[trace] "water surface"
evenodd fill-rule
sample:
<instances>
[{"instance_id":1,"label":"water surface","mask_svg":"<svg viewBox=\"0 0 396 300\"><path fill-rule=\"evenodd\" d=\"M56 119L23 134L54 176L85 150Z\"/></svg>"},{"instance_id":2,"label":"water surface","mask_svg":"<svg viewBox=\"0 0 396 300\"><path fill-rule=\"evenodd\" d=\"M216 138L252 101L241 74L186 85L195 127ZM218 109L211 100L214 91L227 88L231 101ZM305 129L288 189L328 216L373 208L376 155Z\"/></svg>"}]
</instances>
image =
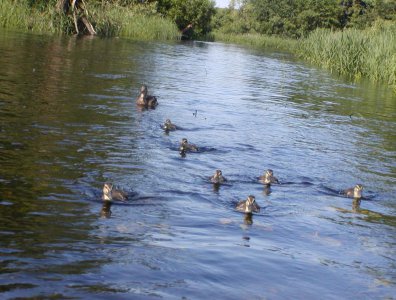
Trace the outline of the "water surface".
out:
<instances>
[{"instance_id":1,"label":"water surface","mask_svg":"<svg viewBox=\"0 0 396 300\"><path fill-rule=\"evenodd\" d=\"M365 82L353 83L297 61L286 54L261 51L217 43L145 43L120 39L53 37L1 32L0 37L0 267L0 298L155 299L161 298L276 299L392 299L396 294L396 192L396 96L390 88ZM108 180L134 195L128 203L102 207L101 188ZM142 83L147 84L160 103L156 110L142 110L135 107L134 100ZM254 194L262 210L250 219L234 210L235 202ZM363 183L365 198L360 203L339 195L339 190ZM283 184L266 189L256 180L269 167ZM180 158L177 147L183 136L203 150ZM217 168L222 170L229 183L216 189L208 180ZM184 129L166 134L159 127L168 118Z\"/></svg>"}]
</instances>

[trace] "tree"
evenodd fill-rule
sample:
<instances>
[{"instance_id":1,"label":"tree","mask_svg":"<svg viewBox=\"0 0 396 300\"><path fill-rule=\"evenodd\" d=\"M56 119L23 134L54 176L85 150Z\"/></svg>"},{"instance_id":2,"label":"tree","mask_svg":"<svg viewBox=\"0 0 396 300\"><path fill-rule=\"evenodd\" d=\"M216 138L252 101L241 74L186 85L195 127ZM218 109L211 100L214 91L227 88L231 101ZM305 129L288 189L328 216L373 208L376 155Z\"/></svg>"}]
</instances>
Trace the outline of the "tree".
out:
<instances>
[{"instance_id":1,"label":"tree","mask_svg":"<svg viewBox=\"0 0 396 300\"><path fill-rule=\"evenodd\" d=\"M177 25L180 30L184 29L190 24L192 24L195 35L203 35L208 33L211 29L210 25L211 19L215 12L214 2L210 0L171 0L169 1L159 1L163 3L161 8L169 7L169 9L165 14L172 19Z\"/></svg>"}]
</instances>

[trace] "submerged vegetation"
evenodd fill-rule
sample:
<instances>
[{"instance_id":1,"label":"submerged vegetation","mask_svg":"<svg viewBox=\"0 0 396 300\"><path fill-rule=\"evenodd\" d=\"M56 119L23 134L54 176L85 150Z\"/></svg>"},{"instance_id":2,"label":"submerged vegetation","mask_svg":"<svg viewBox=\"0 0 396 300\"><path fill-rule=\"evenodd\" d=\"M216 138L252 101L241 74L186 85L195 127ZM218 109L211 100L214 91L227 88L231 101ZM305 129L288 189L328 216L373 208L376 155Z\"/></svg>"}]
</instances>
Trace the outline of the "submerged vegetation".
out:
<instances>
[{"instance_id":1,"label":"submerged vegetation","mask_svg":"<svg viewBox=\"0 0 396 300\"><path fill-rule=\"evenodd\" d=\"M64 7L76 2L84 6L84 13L98 35L105 36L120 36L148 40L172 40L182 38L207 39L284 50L294 53L300 57L338 73L353 76L354 78L367 77L375 81L381 81L396 86L396 2L392 0L259 0L230 0L229 8L215 9L213 0L21 0L0 0L0 27L5 28L43 33L61 33L72 34L79 32L74 9L65 11Z\"/></svg>"}]
</instances>

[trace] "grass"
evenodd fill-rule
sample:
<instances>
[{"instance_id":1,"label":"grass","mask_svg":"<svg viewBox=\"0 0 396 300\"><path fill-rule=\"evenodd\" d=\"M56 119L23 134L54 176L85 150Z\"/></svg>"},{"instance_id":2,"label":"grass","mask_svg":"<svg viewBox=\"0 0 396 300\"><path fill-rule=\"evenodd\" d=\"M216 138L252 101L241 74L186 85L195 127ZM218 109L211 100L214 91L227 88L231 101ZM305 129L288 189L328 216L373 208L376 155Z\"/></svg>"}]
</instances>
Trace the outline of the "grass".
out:
<instances>
[{"instance_id":1,"label":"grass","mask_svg":"<svg viewBox=\"0 0 396 300\"><path fill-rule=\"evenodd\" d=\"M280 37L268 36L256 34L229 34L215 33L213 38L217 41L227 42L247 45L256 47L269 48L290 52L295 54L305 60L338 73L350 76L356 79L364 77L370 79L375 82L384 82L392 86L396 89L396 23L380 21L370 28L365 30L349 29L342 31L333 31L325 29L318 29L313 32L306 38L298 40L285 39Z\"/></svg>"},{"instance_id":2,"label":"grass","mask_svg":"<svg viewBox=\"0 0 396 300\"><path fill-rule=\"evenodd\" d=\"M297 40L281 38L281 37L261 35L259 34L226 34L215 32L213 35L214 40L229 43L233 43L263 48L269 48L279 50L286 50L291 51L296 48L298 43Z\"/></svg>"},{"instance_id":3,"label":"grass","mask_svg":"<svg viewBox=\"0 0 396 300\"><path fill-rule=\"evenodd\" d=\"M364 30L348 29L343 31L333 32L329 30L316 30L305 39L300 41L296 52L299 56L311 62L341 74L351 75L357 79L365 76L373 81L380 81L396 86L396 24L389 24L381 22L368 29Z\"/></svg>"},{"instance_id":4,"label":"grass","mask_svg":"<svg viewBox=\"0 0 396 300\"><path fill-rule=\"evenodd\" d=\"M127 9L124 7L113 5L104 5L108 7L92 7L91 13L94 26L99 35L108 36L119 36L143 40L174 40L180 38L180 34L175 23L149 11L141 11L131 8Z\"/></svg>"},{"instance_id":5,"label":"grass","mask_svg":"<svg viewBox=\"0 0 396 300\"><path fill-rule=\"evenodd\" d=\"M320 29L313 32L306 38L298 40L287 39L279 37L254 34L226 34L216 31L209 38L220 41L291 52L308 61L326 68L334 72L351 76L355 78L367 77L373 81L384 82L394 86L396 91L396 23L380 21L370 28L365 30L349 29L342 31L335 31ZM89 18L98 34L102 36L119 36L143 40L174 40L181 37L175 23L156 14L153 4L134 6L127 8L103 2L88 6ZM66 16L57 12L55 6L42 10L30 8L25 1L17 0L0 0L0 27L4 28L42 33L64 33L73 34L74 26L70 16Z\"/></svg>"},{"instance_id":6,"label":"grass","mask_svg":"<svg viewBox=\"0 0 396 300\"><path fill-rule=\"evenodd\" d=\"M88 18L93 25L97 33L102 36L119 36L143 40L174 40L180 38L180 34L176 25L170 20L164 18L154 13L150 6L138 6L143 8L136 9L132 6L128 8L115 5L108 5L106 1L103 5L100 4L88 6L89 15ZM72 34L75 30L71 16L67 16L58 12L55 7L49 7L43 10L31 8L24 2L16 0L0 0L0 27L10 29L35 32L40 33L63 33Z\"/></svg>"}]
</instances>

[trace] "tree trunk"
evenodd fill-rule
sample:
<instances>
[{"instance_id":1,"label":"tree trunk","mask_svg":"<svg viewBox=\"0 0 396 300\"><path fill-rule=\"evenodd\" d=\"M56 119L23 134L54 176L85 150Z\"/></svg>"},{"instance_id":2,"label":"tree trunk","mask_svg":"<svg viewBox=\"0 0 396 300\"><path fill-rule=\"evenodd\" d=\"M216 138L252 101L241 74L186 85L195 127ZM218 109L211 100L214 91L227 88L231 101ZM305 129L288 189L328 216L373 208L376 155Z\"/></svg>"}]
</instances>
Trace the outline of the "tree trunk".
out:
<instances>
[{"instance_id":1,"label":"tree trunk","mask_svg":"<svg viewBox=\"0 0 396 300\"><path fill-rule=\"evenodd\" d=\"M88 16L88 12L85 4L83 0L58 0L56 7L59 12L63 12L65 15L69 15L73 20L75 28L76 34L79 34L81 32L86 32L91 35L96 35L96 31L95 31L93 26L87 18Z\"/></svg>"},{"instance_id":2,"label":"tree trunk","mask_svg":"<svg viewBox=\"0 0 396 300\"><path fill-rule=\"evenodd\" d=\"M85 26L85 27L88 31L90 35L96 35L96 32L93 27L91 23L89 22L85 16L82 16L80 19Z\"/></svg>"}]
</instances>

